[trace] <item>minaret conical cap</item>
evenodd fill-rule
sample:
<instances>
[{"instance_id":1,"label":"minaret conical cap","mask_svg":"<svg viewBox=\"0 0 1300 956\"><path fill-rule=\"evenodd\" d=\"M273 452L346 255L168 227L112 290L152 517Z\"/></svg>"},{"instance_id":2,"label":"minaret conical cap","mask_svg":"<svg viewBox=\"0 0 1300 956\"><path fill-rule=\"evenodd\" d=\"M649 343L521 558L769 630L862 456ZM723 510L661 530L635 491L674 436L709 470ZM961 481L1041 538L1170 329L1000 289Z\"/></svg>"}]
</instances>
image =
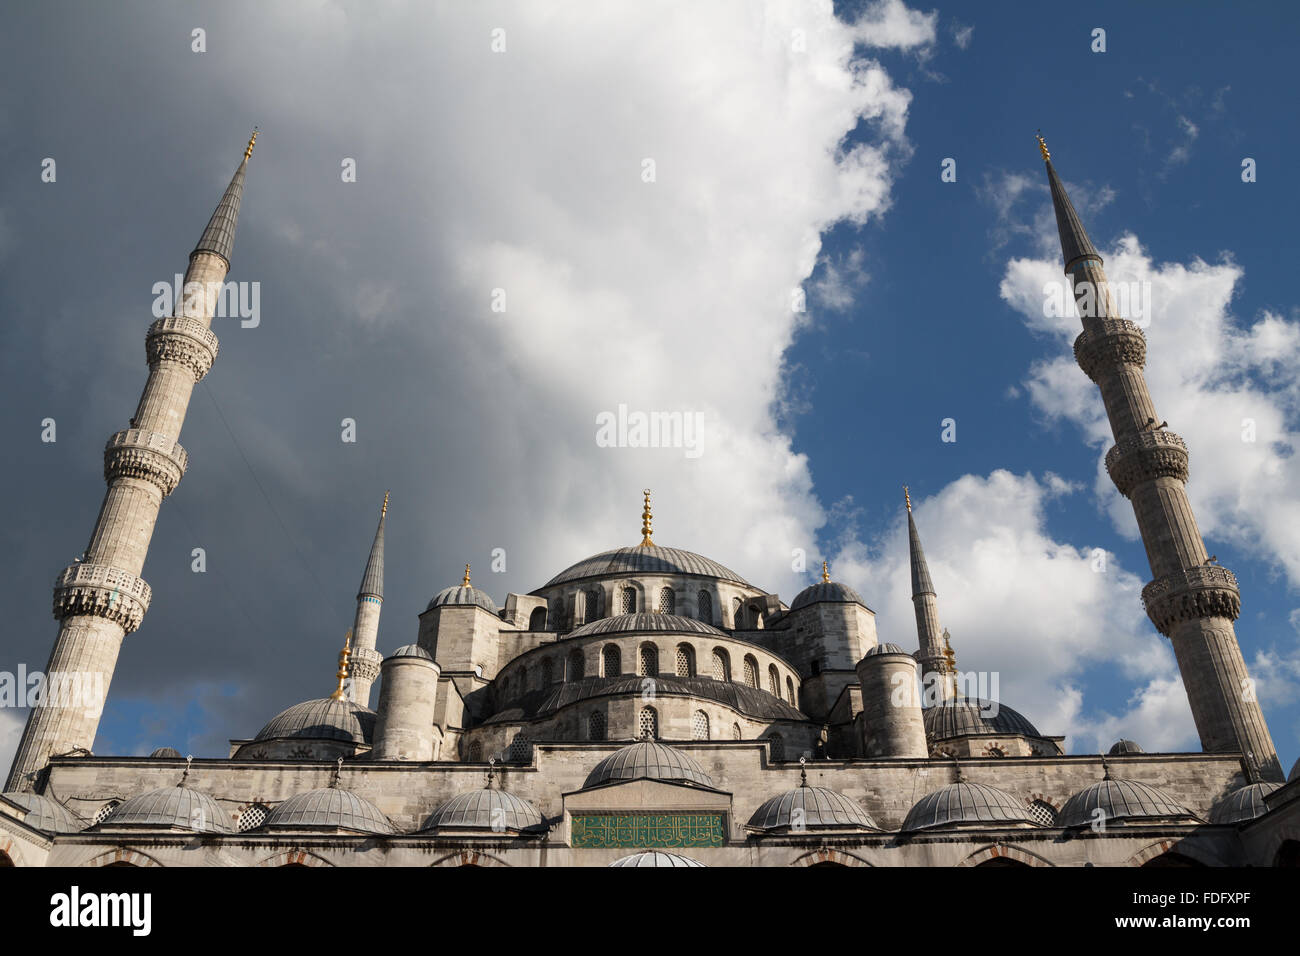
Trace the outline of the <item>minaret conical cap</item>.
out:
<instances>
[{"instance_id":1,"label":"minaret conical cap","mask_svg":"<svg viewBox=\"0 0 1300 956\"><path fill-rule=\"evenodd\" d=\"M909 551L911 574L912 592L913 596L925 593L935 593L917 529L913 518L911 509L910 496L905 488L909 537Z\"/></svg>"},{"instance_id":2,"label":"minaret conical cap","mask_svg":"<svg viewBox=\"0 0 1300 956\"><path fill-rule=\"evenodd\" d=\"M192 254L207 252L221 256L229 266L242 197L246 169L257 135L254 129L242 160L211 218Z\"/></svg>"},{"instance_id":3,"label":"minaret conical cap","mask_svg":"<svg viewBox=\"0 0 1300 956\"><path fill-rule=\"evenodd\" d=\"M358 594L358 599L365 597L383 598L384 554L384 531L389 494L386 492L377 529Z\"/></svg>"},{"instance_id":4,"label":"minaret conical cap","mask_svg":"<svg viewBox=\"0 0 1300 956\"><path fill-rule=\"evenodd\" d=\"M1039 135L1039 145L1046 167L1065 267L1067 272L1076 260L1085 257L1101 258L1094 247L1053 166L1045 143Z\"/></svg>"}]
</instances>

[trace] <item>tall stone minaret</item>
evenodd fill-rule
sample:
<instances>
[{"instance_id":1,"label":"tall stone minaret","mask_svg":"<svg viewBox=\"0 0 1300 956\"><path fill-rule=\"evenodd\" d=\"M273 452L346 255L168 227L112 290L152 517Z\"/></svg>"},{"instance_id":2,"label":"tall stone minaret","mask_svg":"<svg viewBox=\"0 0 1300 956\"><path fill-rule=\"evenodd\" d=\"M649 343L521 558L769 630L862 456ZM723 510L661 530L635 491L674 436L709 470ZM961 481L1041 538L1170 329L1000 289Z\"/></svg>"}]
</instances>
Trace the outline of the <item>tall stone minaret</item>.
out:
<instances>
[{"instance_id":1,"label":"tall stone minaret","mask_svg":"<svg viewBox=\"0 0 1300 956\"><path fill-rule=\"evenodd\" d=\"M909 535L909 551L913 602L918 634L919 650L916 656L920 666L922 682L927 695L925 704L939 703L956 697L956 675L949 656L945 653L944 634L940 626L937 609L937 598L912 513L910 493L904 486Z\"/></svg>"},{"instance_id":2,"label":"tall stone minaret","mask_svg":"<svg viewBox=\"0 0 1300 956\"><path fill-rule=\"evenodd\" d=\"M1100 390L1116 443L1105 456L1107 470L1117 488L1132 504L1154 579L1142 591L1147 613L1157 629L1171 640L1204 752L1242 752L1264 780L1284 780L1277 755L1238 646L1233 623L1241 608L1236 576L1209 559L1186 493L1189 456L1183 439L1166 429L1156 411L1143 376L1147 343L1140 327L1117 315L1109 294L1102 259L1093 246L1054 169L1044 140L1037 138L1045 161L1064 259L1084 329L1073 345L1077 363Z\"/></svg>"},{"instance_id":3,"label":"tall stone minaret","mask_svg":"<svg viewBox=\"0 0 1300 956\"><path fill-rule=\"evenodd\" d=\"M211 368L218 351L218 339L210 329L214 307L228 271L247 165L258 133L253 132L243 158L189 260L184 289L171 314L150 325L145 342L150 374L129 427L111 436L104 451L104 473L108 487L90 542L82 557L61 573L54 584L53 614L62 624L45 673L50 694L30 712L5 790L31 790L50 756L91 751L123 637L139 627L151 600L150 586L140 577L162 500L175 489L186 469L187 454L178 441L193 388Z\"/></svg>"},{"instance_id":4,"label":"tall stone minaret","mask_svg":"<svg viewBox=\"0 0 1300 956\"><path fill-rule=\"evenodd\" d=\"M376 649L378 624L383 600L384 552L384 529L389 498L386 492L377 529L357 597L357 606L353 629L353 647L351 661L352 696L354 701L364 706L368 706L372 686L379 674L383 657Z\"/></svg>"}]
</instances>

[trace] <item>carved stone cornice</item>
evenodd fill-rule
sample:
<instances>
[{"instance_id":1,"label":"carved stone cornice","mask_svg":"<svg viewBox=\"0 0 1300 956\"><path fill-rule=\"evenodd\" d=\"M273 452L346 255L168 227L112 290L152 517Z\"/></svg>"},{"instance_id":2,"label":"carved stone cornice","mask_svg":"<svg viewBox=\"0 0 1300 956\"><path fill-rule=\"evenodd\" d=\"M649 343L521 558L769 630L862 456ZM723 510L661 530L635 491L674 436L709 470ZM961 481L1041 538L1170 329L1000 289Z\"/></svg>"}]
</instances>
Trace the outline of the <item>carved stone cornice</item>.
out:
<instances>
[{"instance_id":1,"label":"carved stone cornice","mask_svg":"<svg viewBox=\"0 0 1300 956\"><path fill-rule=\"evenodd\" d=\"M360 648L353 652L349 665L351 675L355 678L373 683L379 676L383 659L383 655L371 648Z\"/></svg>"},{"instance_id":2,"label":"carved stone cornice","mask_svg":"<svg viewBox=\"0 0 1300 956\"><path fill-rule=\"evenodd\" d=\"M1140 368L1144 366L1146 354L1146 339L1142 329L1128 319L1104 319L1093 322L1074 341L1074 351L1076 362L1094 383L1098 383L1101 370L1124 364L1134 365Z\"/></svg>"},{"instance_id":3,"label":"carved stone cornice","mask_svg":"<svg viewBox=\"0 0 1300 956\"><path fill-rule=\"evenodd\" d=\"M1143 588L1142 599L1148 615L1161 634L1169 636L1174 626L1180 622L1208 617L1224 617L1234 621L1240 614L1240 595L1236 577L1229 569L1214 565L1201 565L1171 573L1155 579Z\"/></svg>"},{"instance_id":4,"label":"carved stone cornice","mask_svg":"<svg viewBox=\"0 0 1300 956\"><path fill-rule=\"evenodd\" d=\"M61 620L78 615L92 615L102 617L119 624L128 634L138 628L150 604L152 590L143 579L127 571L109 566L82 563L69 566L56 578L53 600L53 613L55 618Z\"/></svg>"},{"instance_id":5,"label":"carved stone cornice","mask_svg":"<svg viewBox=\"0 0 1300 956\"><path fill-rule=\"evenodd\" d=\"M1124 438L1109 450L1105 458L1106 469L1120 493L1127 497L1138 484L1161 477L1172 477L1185 482L1189 474L1189 462L1186 444L1178 434L1163 430L1152 430Z\"/></svg>"},{"instance_id":6,"label":"carved stone cornice","mask_svg":"<svg viewBox=\"0 0 1300 956\"><path fill-rule=\"evenodd\" d=\"M202 379L210 369L218 353L219 344L217 336L199 320L184 316L169 316L157 320L151 324L146 337L146 350L149 366L153 370L161 362L173 362L189 368L194 375L196 383Z\"/></svg>"},{"instance_id":7,"label":"carved stone cornice","mask_svg":"<svg viewBox=\"0 0 1300 956\"><path fill-rule=\"evenodd\" d=\"M188 461L187 451L177 442L164 434L138 429L127 429L114 434L107 443L104 454L104 479L110 483L117 477L128 477L146 480L156 485L165 497L173 491L185 473Z\"/></svg>"}]
</instances>

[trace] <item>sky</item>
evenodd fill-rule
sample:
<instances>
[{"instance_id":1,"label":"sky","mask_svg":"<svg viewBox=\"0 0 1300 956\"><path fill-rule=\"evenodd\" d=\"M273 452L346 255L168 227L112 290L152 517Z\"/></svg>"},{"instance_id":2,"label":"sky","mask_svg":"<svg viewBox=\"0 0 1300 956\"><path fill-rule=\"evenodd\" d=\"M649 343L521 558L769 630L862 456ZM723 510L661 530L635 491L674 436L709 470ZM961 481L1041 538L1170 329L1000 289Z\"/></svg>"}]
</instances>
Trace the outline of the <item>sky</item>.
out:
<instances>
[{"instance_id":1,"label":"sky","mask_svg":"<svg viewBox=\"0 0 1300 956\"><path fill-rule=\"evenodd\" d=\"M219 359L194 394L181 438L191 466L161 512L144 572L155 597L142 627L125 639L94 751L135 755L164 746L221 757L287 705L328 694L384 492L390 489L381 652L415 640L418 612L469 563L495 600L532 590L581 557L639 541L641 488L653 488L656 542L704 553L789 601L825 560L876 612L880 638L914 648L902 489L907 483L960 669L997 676L999 698L1083 754L1130 736L1152 752L1199 747L1171 649L1145 618L1138 594L1150 575L1131 511L1100 465L1111 438L1096 390L1072 361L1077 317L1045 314L1045 291L1061 278L1059 246L1034 131L1041 129L1111 278L1147 289L1148 382L1159 414L1191 448L1190 498L1209 549L1242 583L1238 636L1285 769L1300 756L1300 476L1291 461L1300 433L1300 311L1289 287L1298 193L1286 166L1300 135L1280 106L1299 14L1288 7L1099 3L1068 9L1005 4L718 2L650 4L551 3L47 3L10 9L0 41L0 382L9 466L0 473L5 512L0 558L11 595L0 670L43 668L58 629L50 614L51 581L85 547L103 497L101 444L130 419L147 373L142 346L158 284L181 272L256 123L261 132L249 169L229 279L258 287L257 322L218 317ZM696 447L608 447L596 422L620 409L686 415L703 426ZM0 707L0 764L9 764L26 711Z\"/></svg>"}]
</instances>

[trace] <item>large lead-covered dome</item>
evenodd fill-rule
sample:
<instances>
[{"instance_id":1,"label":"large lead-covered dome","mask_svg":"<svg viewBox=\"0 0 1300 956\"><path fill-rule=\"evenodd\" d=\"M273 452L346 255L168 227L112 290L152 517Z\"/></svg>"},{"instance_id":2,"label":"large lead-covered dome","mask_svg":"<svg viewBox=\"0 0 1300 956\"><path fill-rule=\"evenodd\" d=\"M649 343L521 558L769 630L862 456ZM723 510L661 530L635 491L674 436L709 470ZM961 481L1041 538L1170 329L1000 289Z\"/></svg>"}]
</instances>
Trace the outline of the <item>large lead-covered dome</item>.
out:
<instances>
[{"instance_id":1,"label":"large lead-covered dome","mask_svg":"<svg viewBox=\"0 0 1300 956\"><path fill-rule=\"evenodd\" d=\"M733 582L747 588L753 587L734 571L704 556L685 550L654 545L645 545L620 548L591 556L570 566L551 579L541 590L584 579L640 573L689 575Z\"/></svg>"},{"instance_id":2,"label":"large lead-covered dome","mask_svg":"<svg viewBox=\"0 0 1300 956\"><path fill-rule=\"evenodd\" d=\"M444 804L431 814L421 829L425 831L455 829L486 830L503 830L517 832L529 832L539 830L544 824L540 812L531 805L510 793L496 788L489 787L460 794Z\"/></svg>"},{"instance_id":3,"label":"large lead-covered dome","mask_svg":"<svg viewBox=\"0 0 1300 956\"><path fill-rule=\"evenodd\" d=\"M644 778L713 788L713 782L702 766L691 757L672 748L652 741L641 741L622 748L599 762L589 775L584 785L584 789L607 783Z\"/></svg>"},{"instance_id":4,"label":"large lead-covered dome","mask_svg":"<svg viewBox=\"0 0 1300 956\"><path fill-rule=\"evenodd\" d=\"M494 614L499 614L499 609L492 598L484 591L471 585L460 585L444 589L432 598L427 606L426 610L444 606L478 606Z\"/></svg>"},{"instance_id":5,"label":"large lead-covered dome","mask_svg":"<svg viewBox=\"0 0 1300 956\"><path fill-rule=\"evenodd\" d=\"M293 795L281 803L271 812L264 825L269 828L284 827L330 830L340 829L371 833L388 834L395 832L392 824L382 812L370 802L350 791L333 788L324 788Z\"/></svg>"},{"instance_id":6,"label":"large lead-covered dome","mask_svg":"<svg viewBox=\"0 0 1300 956\"><path fill-rule=\"evenodd\" d=\"M152 790L125 800L108 815L99 826L105 829L126 826L162 829L180 829L198 832L232 832L226 814L208 795L183 787L177 786Z\"/></svg>"},{"instance_id":7,"label":"large lead-covered dome","mask_svg":"<svg viewBox=\"0 0 1300 956\"><path fill-rule=\"evenodd\" d=\"M770 798L761 805L748 822L749 827L769 832L812 829L878 829L873 819L861 806L838 792L826 788L801 786Z\"/></svg>"},{"instance_id":8,"label":"large lead-covered dome","mask_svg":"<svg viewBox=\"0 0 1300 956\"><path fill-rule=\"evenodd\" d=\"M1190 819L1193 814L1160 789L1137 781L1107 778L1080 791L1066 801L1059 815L1059 825L1066 828L1088 825L1100 821L1108 825L1117 821L1152 819Z\"/></svg>"},{"instance_id":9,"label":"large lead-covered dome","mask_svg":"<svg viewBox=\"0 0 1300 956\"><path fill-rule=\"evenodd\" d=\"M1042 736L1035 726L1020 713L1001 703L974 698L958 698L923 710L923 719L926 735L932 740L944 740L962 736L984 734Z\"/></svg>"},{"instance_id":10,"label":"large lead-covered dome","mask_svg":"<svg viewBox=\"0 0 1300 956\"><path fill-rule=\"evenodd\" d=\"M907 815L901 830L909 831L970 824L999 825L1033 824L1028 809L1009 794L994 787L959 781L926 795L914 805Z\"/></svg>"},{"instance_id":11,"label":"large lead-covered dome","mask_svg":"<svg viewBox=\"0 0 1300 956\"><path fill-rule=\"evenodd\" d=\"M822 581L809 586L798 593L790 605L792 611L817 603L855 603L866 606L865 602L859 593L852 588L839 582Z\"/></svg>"},{"instance_id":12,"label":"large lead-covered dome","mask_svg":"<svg viewBox=\"0 0 1300 956\"><path fill-rule=\"evenodd\" d=\"M272 719L254 738L258 741L289 738L328 740L372 744L376 713L369 708L351 701L326 698L301 702L285 710Z\"/></svg>"}]
</instances>

